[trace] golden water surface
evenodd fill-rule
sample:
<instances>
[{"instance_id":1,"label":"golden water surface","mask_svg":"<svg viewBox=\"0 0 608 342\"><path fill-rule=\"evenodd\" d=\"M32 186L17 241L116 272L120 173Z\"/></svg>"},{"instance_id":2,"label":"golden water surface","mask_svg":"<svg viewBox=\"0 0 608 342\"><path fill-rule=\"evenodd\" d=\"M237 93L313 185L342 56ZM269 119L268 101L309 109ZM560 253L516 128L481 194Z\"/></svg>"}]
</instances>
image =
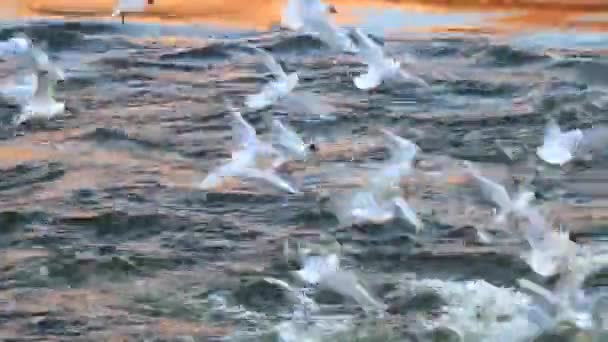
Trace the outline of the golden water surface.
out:
<instances>
[{"instance_id":1,"label":"golden water surface","mask_svg":"<svg viewBox=\"0 0 608 342\"><path fill-rule=\"evenodd\" d=\"M465 12L502 13L509 14L497 20L494 18L473 28L463 25L462 29L484 29L489 26L495 31L553 27L592 30L604 30L607 26L608 1L604 0L333 0L332 3L342 10L337 17L339 22L351 22L356 20L348 9L356 8L399 9L409 11L447 14ZM245 28L264 29L278 23L285 0L155 0L153 5L148 5L144 14L130 20L193 22L223 24ZM0 13L7 17L53 16L110 16L115 0L2 0L0 4ZM444 29L443 25L434 29ZM459 27L449 27L449 29L459 29Z\"/></svg>"}]
</instances>

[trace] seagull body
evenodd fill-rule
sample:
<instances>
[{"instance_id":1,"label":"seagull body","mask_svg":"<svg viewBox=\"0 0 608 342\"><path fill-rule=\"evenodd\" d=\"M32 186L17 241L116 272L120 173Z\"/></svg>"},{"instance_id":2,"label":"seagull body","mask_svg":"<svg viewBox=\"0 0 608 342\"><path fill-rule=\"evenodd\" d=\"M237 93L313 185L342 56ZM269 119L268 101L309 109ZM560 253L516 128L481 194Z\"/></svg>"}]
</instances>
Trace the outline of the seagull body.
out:
<instances>
[{"instance_id":1,"label":"seagull body","mask_svg":"<svg viewBox=\"0 0 608 342\"><path fill-rule=\"evenodd\" d=\"M301 261L303 265L302 269L294 272L294 273L299 280L311 285L318 285L322 278L329 274L337 272L340 267L339 255L335 254L331 254L324 256L304 256Z\"/></svg>"},{"instance_id":2,"label":"seagull body","mask_svg":"<svg viewBox=\"0 0 608 342\"><path fill-rule=\"evenodd\" d=\"M418 77L411 74L403 69L400 62L393 58L387 58L384 53L382 47L372 40L363 32L357 28L354 33L358 41L358 54L368 67L367 73L359 75L353 79L355 86L360 89L365 90L376 88L384 81L398 81L411 82L423 87L429 87L425 81Z\"/></svg>"},{"instance_id":3,"label":"seagull body","mask_svg":"<svg viewBox=\"0 0 608 342\"><path fill-rule=\"evenodd\" d=\"M46 71L38 70L33 85L33 94L22 106L21 114L15 118L15 124L19 125L24 122L31 120L42 119L50 119L65 112L65 103L54 100L54 88L58 81L64 79L56 79L57 75L52 74Z\"/></svg>"},{"instance_id":4,"label":"seagull body","mask_svg":"<svg viewBox=\"0 0 608 342\"><path fill-rule=\"evenodd\" d=\"M274 77L274 79L264 85L259 93L247 96L245 100L246 106L251 109L256 110L264 109L279 103L289 107L290 112L302 112L316 114L323 116L328 114L328 112L333 111L333 107L324 103L316 94L310 92L300 91L294 91L299 82L299 78L296 72L288 74L274 57L264 50L253 46L247 46L257 54L261 56L264 64Z\"/></svg>"},{"instance_id":5,"label":"seagull body","mask_svg":"<svg viewBox=\"0 0 608 342\"><path fill-rule=\"evenodd\" d=\"M281 153L281 162L284 160L305 160L308 156L308 146L296 132L290 127L283 124L279 119L273 119L271 125L273 144Z\"/></svg>"},{"instance_id":6,"label":"seagull body","mask_svg":"<svg viewBox=\"0 0 608 342\"><path fill-rule=\"evenodd\" d=\"M576 255L577 245L571 240L568 232L563 230L557 231L554 230L537 208L530 207L524 210L523 214L528 220L528 224L524 230L524 236L531 248L529 252L524 254L524 259L532 269L536 273L544 277L553 276L565 270Z\"/></svg>"},{"instance_id":7,"label":"seagull body","mask_svg":"<svg viewBox=\"0 0 608 342\"><path fill-rule=\"evenodd\" d=\"M24 55L28 57L28 61L30 65L34 70L33 77L28 77L23 84L19 84L11 89L6 89L2 91L3 96L14 99L21 106L21 114L17 116L14 121L16 125L34 119L49 119L57 115L62 114L65 110L65 104L54 99L54 89L58 81L64 81L65 77L63 71L52 62L47 54L41 48L34 46L29 38L23 34L19 35L5 42L0 42L0 55Z\"/></svg>"},{"instance_id":8,"label":"seagull body","mask_svg":"<svg viewBox=\"0 0 608 342\"><path fill-rule=\"evenodd\" d=\"M232 177L248 179L261 180L268 182L277 188L290 193L295 193L299 192L293 186L283 179L270 168L266 168L260 164L264 157L272 157L277 155L276 150L270 146L258 140L256 134L255 130L249 123L245 121L240 113L234 109L230 108L232 119L233 149L231 156L231 160L227 163L210 172L200 185L201 189L208 189L216 187L222 184L225 177Z\"/></svg>"},{"instance_id":9,"label":"seagull body","mask_svg":"<svg viewBox=\"0 0 608 342\"><path fill-rule=\"evenodd\" d=\"M559 165L563 165L574 159L579 145L583 139L583 132L579 129L563 132L554 120L550 120L545 129L543 144L541 147L537 148L537 156L549 164Z\"/></svg>"}]
</instances>

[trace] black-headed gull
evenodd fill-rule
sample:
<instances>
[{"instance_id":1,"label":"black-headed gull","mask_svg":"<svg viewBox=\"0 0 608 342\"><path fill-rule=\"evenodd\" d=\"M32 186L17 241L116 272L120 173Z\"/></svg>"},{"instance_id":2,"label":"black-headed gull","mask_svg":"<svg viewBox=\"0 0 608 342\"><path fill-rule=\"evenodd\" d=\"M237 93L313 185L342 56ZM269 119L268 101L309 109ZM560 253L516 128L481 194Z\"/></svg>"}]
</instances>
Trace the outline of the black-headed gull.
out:
<instances>
[{"instance_id":1,"label":"black-headed gull","mask_svg":"<svg viewBox=\"0 0 608 342\"><path fill-rule=\"evenodd\" d=\"M475 181L483 200L490 203L498 210L496 220L499 223L503 223L509 214L513 213L518 214L523 213L526 208L528 208L530 203L535 197L534 193L530 191L520 191L513 199L509 194L504 186L481 175L480 171L470 162L466 162L465 165L467 173Z\"/></svg>"},{"instance_id":2,"label":"black-headed gull","mask_svg":"<svg viewBox=\"0 0 608 342\"><path fill-rule=\"evenodd\" d=\"M276 118L272 118L271 124L272 144L281 154L281 158L284 160L305 160L309 155L310 148L295 131L289 125L285 124Z\"/></svg>"},{"instance_id":3,"label":"black-headed gull","mask_svg":"<svg viewBox=\"0 0 608 342\"><path fill-rule=\"evenodd\" d=\"M289 0L283 12L281 22L283 26L295 31L301 32L305 34L309 34L319 39L335 50L354 53L357 49L354 43L345 30L334 24L328 14L336 11L334 6L326 4L319 0Z\"/></svg>"},{"instance_id":4,"label":"black-headed gull","mask_svg":"<svg viewBox=\"0 0 608 342\"><path fill-rule=\"evenodd\" d=\"M57 74L47 72L39 69L36 73L36 77L33 82L34 92L32 97L28 99L22 107L21 113L15 118L14 123L18 125L29 120L42 119L49 119L65 112L65 103L54 100L54 89L58 81L63 81L63 78L57 78Z\"/></svg>"},{"instance_id":5,"label":"black-headed gull","mask_svg":"<svg viewBox=\"0 0 608 342\"><path fill-rule=\"evenodd\" d=\"M358 76L353 79L354 83L357 88L365 90L375 88L382 84L383 81L392 81L412 83L422 87L428 88L429 86L425 81L402 68L402 63L396 59L386 57L382 47L371 39L360 28L355 28L354 33L358 41L358 55L368 67L367 72Z\"/></svg>"},{"instance_id":6,"label":"black-headed gull","mask_svg":"<svg viewBox=\"0 0 608 342\"><path fill-rule=\"evenodd\" d=\"M65 80L64 72L50 60L49 56L41 49L33 45L28 49L35 75L32 89L33 95L22 104L22 111L20 115L15 118L15 123L20 124L26 121L34 119L49 119L57 115L62 114L65 110L65 103L54 100L54 93L56 84Z\"/></svg>"},{"instance_id":7,"label":"black-headed gull","mask_svg":"<svg viewBox=\"0 0 608 342\"><path fill-rule=\"evenodd\" d=\"M253 46L246 46L256 54L262 57L263 63L273 75L274 79L265 84L259 93L247 96L245 100L246 106L251 109L258 110L264 109L277 104L281 104L287 106L290 112L296 112L316 114L322 116L328 114L327 112L333 109L332 107L323 103L318 95L309 92L301 91L294 91L299 82L299 78L296 72L287 74L279 63L271 54L264 50Z\"/></svg>"},{"instance_id":8,"label":"black-headed gull","mask_svg":"<svg viewBox=\"0 0 608 342\"><path fill-rule=\"evenodd\" d=\"M290 193L296 193L299 191L295 187L281 177L270 167L261 164L264 157L276 158L278 154L276 150L270 145L258 140L255 130L242 116L240 112L235 109L228 104L232 121L233 149L231 156L231 160L227 163L210 172L200 185L201 189L211 189L222 185L224 177L232 177L265 181L277 188Z\"/></svg>"},{"instance_id":9,"label":"black-headed gull","mask_svg":"<svg viewBox=\"0 0 608 342\"><path fill-rule=\"evenodd\" d=\"M575 158L576 151L583 139L583 130L577 129L563 132L555 120L551 119L547 124L545 129L544 136L543 145L537 148L536 152L537 156L547 163L562 166Z\"/></svg>"}]
</instances>

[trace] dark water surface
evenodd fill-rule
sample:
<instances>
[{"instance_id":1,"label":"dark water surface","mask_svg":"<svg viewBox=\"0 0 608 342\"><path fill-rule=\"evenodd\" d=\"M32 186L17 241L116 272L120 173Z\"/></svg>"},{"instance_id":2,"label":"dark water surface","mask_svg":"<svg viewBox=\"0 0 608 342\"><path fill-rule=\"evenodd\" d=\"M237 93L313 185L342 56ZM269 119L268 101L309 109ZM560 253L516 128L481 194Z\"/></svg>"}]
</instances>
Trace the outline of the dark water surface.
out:
<instances>
[{"instance_id":1,"label":"dark water surface","mask_svg":"<svg viewBox=\"0 0 608 342\"><path fill-rule=\"evenodd\" d=\"M484 163L487 174L501 181L511 181L510 173L526 180L540 194L538 203L550 207L559 221L570 225L581 244L606 239L608 164L601 160L560 170L542 165L534 156L548 118L556 118L565 129L608 122L608 68L599 49L585 49L584 58L569 58L582 54L571 45L546 47L523 37L507 40L478 35L418 34L393 37L384 44L389 54L411 53L421 61L411 69L433 86L430 91L405 86L383 87L367 94L355 88L350 77L366 69L351 56L337 56L318 41L277 31L268 33L219 31L199 28L172 30L141 24L39 22L0 30L2 40L22 30L38 41L47 41L51 54L66 71L67 81L57 89L57 97L65 101L70 114L42 125L0 128L0 339L20 341L142 340L155 341L260 340L272 338L268 332L292 310L280 290L261 283L261 276L288 277L281 246L287 236L304 241L328 231L345 245L344 265L359 272L380 299L393 307L381 323L369 321L350 304L336 312L354 312L357 329L373 332L358 340L405 341L416 315L387 296L409 273L421 278L462 280L482 278L495 285L516 287L517 277L534 277L526 264L507 249L483 247L475 244L471 227L488 217L488 211L468 209L457 190L419 182L409 198L428 228L422 236L440 239L432 245L408 240L400 223L338 229L336 219L318 208L319 189L332 190L371 159L385 158L376 128L387 127L414 141L432 157L444 156ZM291 70L300 73L301 87L322 94L338 109L333 119L322 120L301 115L290 116L290 124L321 149L318 163L292 165L289 177L303 189L303 194L287 196L256 185L229 184L223 190L206 194L196 187L209 170L229 156L230 128L222 98L231 96L240 106L243 96L257 91L264 81L259 61L249 56L234 57L232 43L248 41L269 49ZM243 111L262 135L267 133L259 112ZM14 108L1 106L2 121L14 114ZM0 63L3 73L10 71L10 64Z\"/></svg>"}]
</instances>

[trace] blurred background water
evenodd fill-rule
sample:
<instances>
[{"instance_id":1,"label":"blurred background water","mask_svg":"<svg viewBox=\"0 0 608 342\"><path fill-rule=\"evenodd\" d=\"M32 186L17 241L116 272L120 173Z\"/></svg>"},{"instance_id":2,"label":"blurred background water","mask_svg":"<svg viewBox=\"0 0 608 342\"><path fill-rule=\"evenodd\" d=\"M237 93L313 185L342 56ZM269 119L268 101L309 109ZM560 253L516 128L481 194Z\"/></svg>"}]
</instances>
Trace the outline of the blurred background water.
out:
<instances>
[{"instance_id":1,"label":"blurred background water","mask_svg":"<svg viewBox=\"0 0 608 342\"><path fill-rule=\"evenodd\" d=\"M433 86L430 93L410 88L384 88L368 94L354 88L350 76L364 70L364 66L348 58L339 58L318 40L283 35L278 28L283 0L215 0L199 1L157 0L141 15L128 16L125 25L111 16L113 1L37 0L5 0L0 3L0 39L7 39L19 30L48 45L49 53L66 70L67 80L56 93L70 108L68 116L42 126L0 127L0 339L5 340L218 340L265 340L291 310L281 291L261 282L262 276L286 277L281 241L287 236L304 241L314 234L331 233L345 246L345 264L367 278L375 295L390 306L388 318L371 322L342 299L329 296L318 299L334 309L349 332L337 340L404 341L421 328L422 316L438 315L436 302L412 303L400 290L412 276L458 282L482 278L493 285L515 287L517 277L536 277L509 248L480 246L471 236L471 229L490 214L482 210L470 212L454 190L422 184L409 198L430 230L425 234L441 239L431 246L409 240L399 223L338 229L336 219L319 208L317 194L320 188L332 190L339 185L318 181L350 173L355 177L369 159L379 159L375 129L387 126L418 143L426 153L482 162L487 173L499 180L510 180L511 176L534 177L538 162L531 159L548 118L557 118L564 127L585 127L606 122L608 66L604 61L608 4L604 1L421 1L335 0L339 24L359 26L385 39L385 47L390 54L412 53L420 61L413 70ZM247 41L271 50L290 70L299 72L303 88L325 95L337 108L334 121L321 121L292 116L291 123L307 139L320 143L322 164L297 168L291 176L309 187L304 195L286 196L261 188L236 186L206 195L196 187L209 170L229 156L230 130L222 98L253 93L264 81L255 58L233 58L226 42ZM592 168L578 165L565 171L549 167L533 184L540 203L549 207L557 221L567 223L581 244L606 241L608 164L600 160ZM262 134L268 133L258 113L243 112ZM14 114L15 107L1 105L2 121ZM594 278L589 286L606 286L605 274ZM0 63L2 75L13 71L11 63ZM503 156L505 146L514 152L512 160Z\"/></svg>"}]
</instances>

